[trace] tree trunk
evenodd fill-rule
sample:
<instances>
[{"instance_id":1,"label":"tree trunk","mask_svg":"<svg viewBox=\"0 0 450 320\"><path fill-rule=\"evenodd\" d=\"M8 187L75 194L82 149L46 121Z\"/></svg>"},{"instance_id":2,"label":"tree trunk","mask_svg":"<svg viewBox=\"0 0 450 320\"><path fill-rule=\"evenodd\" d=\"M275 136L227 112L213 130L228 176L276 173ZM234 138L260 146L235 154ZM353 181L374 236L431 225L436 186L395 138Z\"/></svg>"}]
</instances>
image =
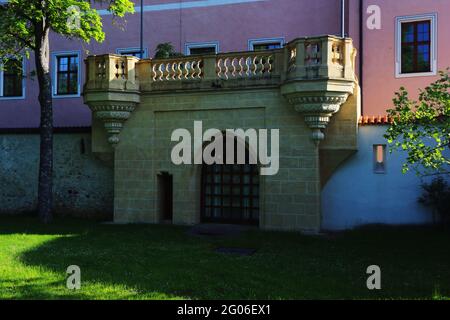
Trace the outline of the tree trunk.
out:
<instances>
[{"instance_id":1,"label":"tree trunk","mask_svg":"<svg viewBox=\"0 0 450 320\"><path fill-rule=\"evenodd\" d=\"M49 35L49 31L44 22L40 29L36 34L36 42L35 59L36 69L39 86L40 120L40 154L39 171L38 194L38 215L42 222L48 223L52 220L53 198L53 121L52 98L52 91L50 71Z\"/></svg>"}]
</instances>

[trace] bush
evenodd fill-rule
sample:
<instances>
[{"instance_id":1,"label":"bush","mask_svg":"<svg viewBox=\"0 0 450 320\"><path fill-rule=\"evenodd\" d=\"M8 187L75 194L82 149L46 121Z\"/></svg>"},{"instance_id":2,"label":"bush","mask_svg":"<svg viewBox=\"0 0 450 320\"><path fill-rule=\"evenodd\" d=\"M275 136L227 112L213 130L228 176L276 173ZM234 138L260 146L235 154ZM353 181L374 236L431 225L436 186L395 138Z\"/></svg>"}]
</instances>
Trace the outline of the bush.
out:
<instances>
[{"instance_id":1,"label":"bush","mask_svg":"<svg viewBox=\"0 0 450 320\"><path fill-rule=\"evenodd\" d=\"M180 53L175 51L171 43L169 42L165 43L158 44L156 48L155 59L165 59L175 57L177 57L184 56Z\"/></svg>"},{"instance_id":2,"label":"bush","mask_svg":"<svg viewBox=\"0 0 450 320\"><path fill-rule=\"evenodd\" d=\"M427 206L432 208L433 220L434 223L440 222L444 224L449 224L450 220L450 187L448 183L445 179L440 176L436 178L430 183L425 183L421 185L421 186L424 191L423 195L418 199L419 202Z\"/></svg>"}]
</instances>

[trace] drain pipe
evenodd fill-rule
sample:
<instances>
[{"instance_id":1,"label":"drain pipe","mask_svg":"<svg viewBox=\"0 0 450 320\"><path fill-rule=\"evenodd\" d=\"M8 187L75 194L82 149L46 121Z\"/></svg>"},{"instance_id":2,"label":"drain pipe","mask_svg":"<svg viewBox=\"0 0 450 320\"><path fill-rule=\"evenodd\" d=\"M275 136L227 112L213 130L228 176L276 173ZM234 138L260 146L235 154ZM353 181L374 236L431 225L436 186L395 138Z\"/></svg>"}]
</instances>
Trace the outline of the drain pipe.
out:
<instances>
[{"instance_id":1,"label":"drain pipe","mask_svg":"<svg viewBox=\"0 0 450 320\"><path fill-rule=\"evenodd\" d=\"M346 19L345 11L346 9L345 4L345 0L341 0L341 37L344 38L345 38L346 34L345 33L345 17Z\"/></svg>"},{"instance_id":2,"label":"drain pipe","mask_svg":"<svg viewBox=\"0 0 450 320\"><path fill-rule=\"evenodd\" d=\"M364 113L364 67L363 69L364 61L364 19L365 9L364 0L359 0L359 56L359 81L360 89L361 111L361 115L365 114Z\"/></svg>"},{"instance_id":3,"label":"drain pipe","mask_svg":"<svg viewBox=\"0 0 450 320\"><path fill-rule=\"evenodd\" d=\"M144 0L141 0L140 5L140 58L143 59L144 57L144 49L143 40L143 36L144 14Z\"/></svg>"}]
</instances>

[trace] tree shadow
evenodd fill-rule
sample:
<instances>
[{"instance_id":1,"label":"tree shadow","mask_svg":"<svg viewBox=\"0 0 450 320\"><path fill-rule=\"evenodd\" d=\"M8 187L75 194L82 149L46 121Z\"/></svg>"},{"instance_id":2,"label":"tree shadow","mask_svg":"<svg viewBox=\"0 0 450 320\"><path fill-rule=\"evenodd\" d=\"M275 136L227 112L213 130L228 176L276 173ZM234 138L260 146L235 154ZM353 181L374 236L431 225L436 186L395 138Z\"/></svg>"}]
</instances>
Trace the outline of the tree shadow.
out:
<instances>
[{"instance_id":1,"label":"tree shadow","mask_svg":"<svg viewBox=\"0 0 450 320\"><path fill-rule=\"evenodd\" d=\"M79 295L63 295L62 298L85 298L93 295L93 293L83 296L82 292L92 284L103 284L127 288L136 293L126 298L162 298L217 299L270 297L271 293L266 279L254 271L263 263L261 259L253 259L249 257L227 256L213 252L219 238L210 241L187 235L185 228L170 226L146 226L136 225L130 226L98 225L94 228L90 227L81 228L82 233L74 234L74 230L65 230L70 236L60 236L21 254L20 259L25 265L39 266L54 272L64 274L68 265L78 265L81 270L82 288ZM40 285L32 290L41 298L55 298L42 293L45 286ZM18 295L31 291L31 284L19 289ZM42 232L49 234L43 230L25 228L30 233ZM55 234L62 235L61 230L54 229ZM259 292L257 297L253 290ZM241 273L239 265L244 269ZM65 282L58 285L65 286ZM117 297L114 293L111 298Z\"/></svg>"},{"instance_id":2,"label":"tree shadow","mask_svg":"<svg viewBox=\"0 0 450 320\"><path fill-rule=\"evenodd\" d=\"M231 237L195 237L190 235L185 227L159 225L105 225L77 221L46 225L17 223L17 218L14 226L0 225L0 234L24 233L35 234L55 234L53 238L20 254L19 261L28 266L42 268L60 275L61 282L42 279L31 279L25 283L7 284L7 288L13 286L18 293L13 298L74 299L166 299L177 298L200 299L257 299L366 298L431 298L436 284L441 284L441 294L448 296L450 291L449 257L447 248L435 246L439 243L448 243L450 236L446 233L438 233L430 229L373 228L357 230L334 237L308 237L293 233L282 233L250 231ZM366 267L378 263L383 269L383 290L375 292L366 289ZM82 288L75 293L65 288L65 273L68 265L78 265L81 269ZM254 255L242 256L218 253L214 250L218 247L249 248L258 249ZM408 271L415 273L413 281Z\"/></svg>"},{"instance_id":3,"label":"tree shadow","mask_svg":"<svg viewBox=\"0 0 450 320\"><path fill-rule=\"evenodd\" d=\"M64 218L56 217L52 223L46 224L41 222L37 219L35 214L30 214L28 215L5 215L1 216L0 225L0 234L19 234L52 235L62 235L77 234L87 232L96 226L96 224L101 222L86 219Z\"/></svg>"}]
</instances>

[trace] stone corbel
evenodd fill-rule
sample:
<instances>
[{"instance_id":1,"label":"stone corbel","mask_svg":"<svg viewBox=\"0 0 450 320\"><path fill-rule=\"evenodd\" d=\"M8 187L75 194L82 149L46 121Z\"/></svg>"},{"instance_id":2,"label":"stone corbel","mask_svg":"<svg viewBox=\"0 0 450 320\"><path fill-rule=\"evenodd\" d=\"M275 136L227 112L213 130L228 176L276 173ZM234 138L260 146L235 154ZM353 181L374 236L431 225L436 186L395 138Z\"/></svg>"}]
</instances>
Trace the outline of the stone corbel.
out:
<instances>
[{"instance_id":1,"label":"stone corbel","mask_svg":"<svg viewBox=\"0 0 450 320\"><path fill-rule=\"evenodd\" d=\"M320 93L316 92L312 93L304 92L297 92L286 97L290 104L292 104L297 112L304 116L305 122L312 131L311 137L317 144L326 137L325 136L322 130L326 128L333 114L337 113L340 109L341 105L345 103L349 95L348 93L338 92L326 92Z\"/></svg>"},{"instance_id":2,"label":"stone corbel","mask_svg":"<svg viewBox=\"0 0 450 320\"><path fill-rule=\"evenodd\" d=\"M102 91L98 90L85 90L84 95L84 101L89 107L91 109L93 118L100 120L103 124L108 136L108 143L113 147L117 146L120 140L119 136L126 122L140 102L140 95L138 91L121 91L117 90L113 91L106 90Z\"/></svg>"},{"instance_id":3,"label":"stone corbel","mask_svg":"<svg viewBox=\"0 0 450 320\"><path fill-rule=\"evenodd\" d=\"M96 103L89 105L93 113L93 116L102 121L107 132L108 136L108 142L114 147L120 142L119 135L126 121L134 110L136 106L136 102L124 102L116 103L112 102Z\"/></svg>"},{"instance_id":4,"label":"stone corbel","mask_svg":"<svg viewBox=\"0 0 450 320\"><path fill-rule=\"evenodd\" d=\"M326 128L333 114L337 113L353 92L355 84L354 80L342 79L318 78L313 80L305 79L296 79L285 83L281 88L281 93L294 108L297 112L303 116L305 122L312 131L311 138L318 145L325 137L323 130Z\"/></svg>"}]
</instances>

